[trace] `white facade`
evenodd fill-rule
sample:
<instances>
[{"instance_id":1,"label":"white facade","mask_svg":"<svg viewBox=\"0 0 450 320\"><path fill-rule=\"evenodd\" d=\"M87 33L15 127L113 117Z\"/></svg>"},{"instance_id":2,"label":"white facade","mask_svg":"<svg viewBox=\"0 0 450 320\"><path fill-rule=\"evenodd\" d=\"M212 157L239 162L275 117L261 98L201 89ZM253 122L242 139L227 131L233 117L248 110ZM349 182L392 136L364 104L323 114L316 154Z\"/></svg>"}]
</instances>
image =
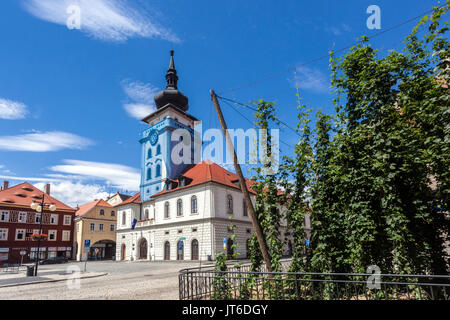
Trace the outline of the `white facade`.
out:
<instances>
[{"instance_id":1,"label":"white facade","mask_svg":"<svg viewBox=\"0 0 450 320\"><path fill-rule=\"evenodd\" d=\"M167 260L164 250L168 241L170 249L169 260L178 260L178 245L181 238L183 242L183 260L203 260L214 259L217 253L224 252L224 238L229 240L231 233L227 228L232 225L236 226L234 232L236 236L235 241L237 248L238 258L247 258L247 242L253 232L250 216L244 216L244 203L243 194L237 189L212 182L208 182L201 185L195 186L162 194L151 201L146 202L141 205L133 203L118 206L116 258L122 260L137 260L141 259L154 260ZM141 256L140 245L144 238L148 247L145 258ZM233 214L227 212L227 198L231 194L233 201ZM194 195L197 199L197 212L191 212L191 199ZM192 243L195 239L198 243L198 256L192 255ZM177 205L178 200L182 200L182 214L178 216ZM169 202L169 217L165 216L165 204ZM134 230L131 229L133 219L138 220ZM125 248L125 256L123 257L123 244ZM149 216L144 216L147 209ZM288 253L287 246L284 253Z\"/></svg>"}]
</instances>

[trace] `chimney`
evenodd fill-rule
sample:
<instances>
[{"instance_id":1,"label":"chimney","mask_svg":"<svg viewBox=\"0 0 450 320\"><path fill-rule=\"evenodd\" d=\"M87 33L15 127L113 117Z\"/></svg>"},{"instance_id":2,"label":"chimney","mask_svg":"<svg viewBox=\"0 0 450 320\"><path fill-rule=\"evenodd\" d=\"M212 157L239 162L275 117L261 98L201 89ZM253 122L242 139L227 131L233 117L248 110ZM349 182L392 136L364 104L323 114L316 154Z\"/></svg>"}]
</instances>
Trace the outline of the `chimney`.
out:
<instances>
[{"instance_id":1,"label":"chimney","mask_svg":"<svg viewBox=\"0 0 450 320\"><path fill-rule=\"evenodd\" d=\"M5 190L8 189L9 183L9 181L3 181L3 183L1 189L1 190Z\"/></svg>"},{"instance_id":2,"label":"chimney","mask_svg":"<svg viewBox=\"0 0 450 320\"><path fill-rule=\"evenodd\" d=\"M44 192L48 195L50 195L50 185L51 184L47 183L44 188Z\"/></svg>"}]
</instances>

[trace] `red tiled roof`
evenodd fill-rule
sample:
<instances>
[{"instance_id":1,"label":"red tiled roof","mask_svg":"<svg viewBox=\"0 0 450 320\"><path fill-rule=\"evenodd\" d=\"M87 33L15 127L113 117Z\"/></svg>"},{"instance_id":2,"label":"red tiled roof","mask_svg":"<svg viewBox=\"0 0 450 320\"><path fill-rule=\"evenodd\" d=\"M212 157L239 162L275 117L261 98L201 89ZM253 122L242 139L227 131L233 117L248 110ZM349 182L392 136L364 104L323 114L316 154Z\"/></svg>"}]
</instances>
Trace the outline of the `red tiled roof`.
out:
<instances>
[{"instance_id":1,"label":"red tiled roof","mask_svg":"<svg viewBox=\"0 0 450 320\"><path fill-rule=\"evenodd\" d=\"M140 192L137 193L121 203L116 206L120 206L126 204L132 203L141 204L142 202L140 196Z\"/></svg>"},{"instance_id":2,"label":"red tiled roof","mask_svg":"<svg viewBox=\"0 0 450 320\"><path fill-rule=\"evenodd\" d=\"M18 206L25 207L29 208L33 201L37 202L41 201L43 194L45 197L45 203L52 203L56 205L56 210L76 211L74 209L40 190L27 182L25 182L20 184L13 186L5 190L0 190L0 205L13 206Z\"/></svg>"},{"instance_id":3,"label":"red tiled roof","mask_svg":"<svg viewBox=\"0 0 450 320\"><path fill-rule=\"evenodd\" d=\"M214 182L234 188L240 190L239 179L237 175L225 169L213 162L208 160L191 166L180 175L188 178L192 180L189 184L185 186L179 187L169 190L164 190L160 192L153 195L152 197L187 188L207 182ZM245 179L248 191L254 194L256 193L250 187L257 182L248 179ZM175 180L177 182L179 181Z\"/></svg>"},{"instance_id":4,"label":"red tiled roof","mask_svg":"<svg viewBox=\"0 0 450 320\"><path fill-rule=\"evenodd\" d=\"M75 216L82 216L88 212L95 207L99 206L100 207L114 207L105 201L106 200L101 199L97 199L89 203L79 206L77 212L76 210Z\"/></svg>"}]
</instances>

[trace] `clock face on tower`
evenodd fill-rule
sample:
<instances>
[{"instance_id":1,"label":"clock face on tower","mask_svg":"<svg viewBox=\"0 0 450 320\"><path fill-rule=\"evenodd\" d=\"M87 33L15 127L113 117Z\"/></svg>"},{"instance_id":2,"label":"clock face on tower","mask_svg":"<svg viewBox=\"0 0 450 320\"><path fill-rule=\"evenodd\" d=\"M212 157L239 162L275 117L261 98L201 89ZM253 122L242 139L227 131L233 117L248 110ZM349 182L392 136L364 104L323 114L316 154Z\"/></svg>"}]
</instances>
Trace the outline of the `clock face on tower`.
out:
<instances>
[{"instance_id":1,"label":"clock face on tower","mask_svg":"<svg viewBox=\"0 0 450 320\"><path fill-rule=\"evenodd\" d=\"M150 140L151 145L154 146L157 144L158 140L158 132L155 130L151 130L149 134Z\"/></svg>"}]
</instances>

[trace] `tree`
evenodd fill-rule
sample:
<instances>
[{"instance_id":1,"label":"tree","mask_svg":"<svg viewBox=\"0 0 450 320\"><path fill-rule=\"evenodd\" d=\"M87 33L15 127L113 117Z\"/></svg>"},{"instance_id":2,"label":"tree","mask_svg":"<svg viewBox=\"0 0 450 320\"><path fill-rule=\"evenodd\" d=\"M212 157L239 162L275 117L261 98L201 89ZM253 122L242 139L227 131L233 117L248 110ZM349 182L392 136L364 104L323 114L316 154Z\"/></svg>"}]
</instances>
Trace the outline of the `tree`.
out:
<instances>
[{"instance_id":1,"label":"tree","mask_svg":"<svg viewBox=\"0 0 450 320\"><path fill-rule=\"evenodd\" d=\"M364 272L369 265L378 265L383 272L410 273L446 273L448 258L443 250L449 225L444 212L448 208L449 182L449 94L445 84L448 80L449 47L444 35L447 31L447 22L443 28L440 21L450 6L447 0L447 6L435 9L432 16L424 17L405 41L406 46L402 53L394 51L383 57L370 46L366 37L341 58L332 57L332 84L336 89L337 97L334 101L337 114L334 123L330 117L319 114L316 129L315 159L313 167L317 179L312 186L313 256L312 264L315 269L325 271ZM420 41L416 35L418 28L428 24L428 34ZM438 182L436 188L431 187L433 180Z\"/></svg>"}]
</instances>

